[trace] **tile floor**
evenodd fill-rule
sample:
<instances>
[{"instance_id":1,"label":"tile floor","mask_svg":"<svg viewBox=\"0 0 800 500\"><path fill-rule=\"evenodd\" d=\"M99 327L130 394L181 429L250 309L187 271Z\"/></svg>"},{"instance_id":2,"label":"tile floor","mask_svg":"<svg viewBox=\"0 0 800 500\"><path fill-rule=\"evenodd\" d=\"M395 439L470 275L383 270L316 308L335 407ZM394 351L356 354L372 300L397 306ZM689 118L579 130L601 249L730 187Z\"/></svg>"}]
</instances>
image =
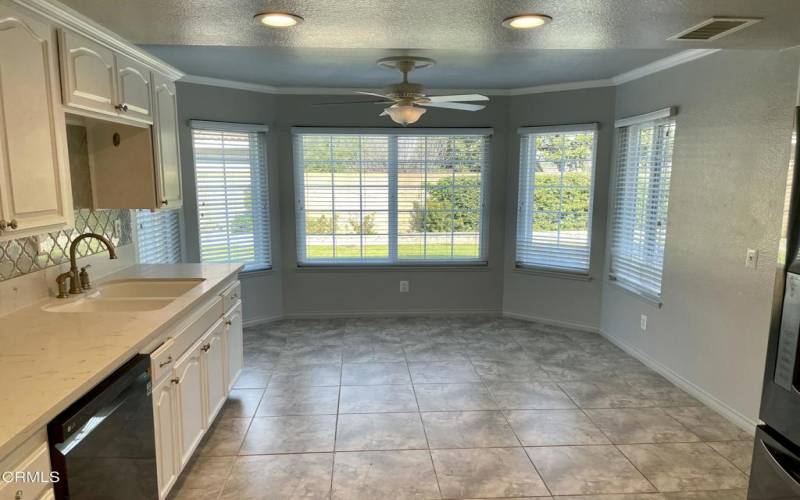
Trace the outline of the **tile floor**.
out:
<instances>
[{"instance_id":1,"label":"tile floor","mask_svg":"<svg viewBox=\"0 0 800 500\"><path fill-rule=\"evenodd\" d=\"M616 500L745 500L751 443L749 436L596 334L506 319L470 317L282 321L245 330L245 369L221 414L173 491L175 499L266 499L331 498L335 499L538 498Z\"/></svg>"}]
</instances>

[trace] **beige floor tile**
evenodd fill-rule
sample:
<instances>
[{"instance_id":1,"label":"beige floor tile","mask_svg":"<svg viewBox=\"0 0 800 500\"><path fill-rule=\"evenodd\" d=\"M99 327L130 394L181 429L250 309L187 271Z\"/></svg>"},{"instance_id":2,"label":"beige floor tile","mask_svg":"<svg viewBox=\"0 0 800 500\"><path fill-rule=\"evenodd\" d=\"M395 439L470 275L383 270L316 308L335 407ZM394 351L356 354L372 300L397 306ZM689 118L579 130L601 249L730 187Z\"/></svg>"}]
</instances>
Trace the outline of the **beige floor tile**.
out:
<instances>
[{"instance_id":1,"label":"beige floor tile","mask_svg":"<svg viewBox=\"0 0 800 500\"><path fill-rule=\"evenodd\" d=\"M267 389L256 412L256 416L308 415L337 414L340 387L334 386L330 387L326 386L273 386Z\"/></svg>"},{"instance_id":2,"label":"beige floor tile","mask_svg":"<svg viewBox=\"0 0 800 500\"><path fill-rule=\"evenodd\" d=\"M656 443L679 442L695 442L700 440L697 436L687 430L684 426L660 409L656 408L633 408L629 409L586 409L586 413L597 426L616 444Z\"/></svg>"},{"instance_id":3,"label":"beige floor tile","mask_svg":"<svg viewBox=\"0 0 800 500\"><path fill-rule=\"evenodd\" d=\"M595 381L580 381L576 382L561 382L560 386L578 406L585 409L600 408L631 408L656 407L656 402L646 398L639 394L632 388L622 383Z\"/></svg>"},{"instance_id":4,"label":"beige floor tile","mask_svg":"<svg viewBox=\"0 0 800 500\"><path fill-rule=\"evenodd\" d=\"M224 419L218 419L207 432L196 451L196 455L201 456L236 456L249 427L251 420L250 418L228 418Z\"/></svg>"},{"instance_id":5,"label":"beige floor tile","mask_svg":"<svg viewBox=\"0 0 800 500\"><path fill-rule=\"evenodd\" d=\"M676 408L665 408L666 412L681 423L704 441L715 441L746 440L750 438L745 432L712 410L706 407L678 407Z\"/></svg>"},{"instance_id":6,"label":"beige floor tile","mask_svg":"<svg viewBox=\"0 0 800 500\"><path fill-rule=\"evenodd\" d=\"M667 493L664 495L667 500L747 500L747 490L743 489L739 489L737 490L713 491L683 492Z\"/></svg>"},{"instance_id":7,"label":"beige floor tile","mask_svg":"<svg viewBox=\"0 0 800 500\"><path fill-rule=\"evenodd\" d=\"M620 445L618 447L647 479L663 492L676 491L713 490L746 488L747 480L743 473L705 444L701 443L668 444Z\"/></svg>"},{"instance_id":8,"label":"beige floor tile","mask_svg":"<svg viewBox=\"0 0 800 500\"><path fill-rule=\"evenodd\" d=\"M342 385L378 385L411 384L407 363L403 362L391 362L389 363L345 363L342 368Z\"/></svg>"},{"instance_id":9,"label":"beige floor tile","mask_svg":"<svg viewBox=\"0 0 800 500\"><path fill-rule=\"evenodd\" d=\"M596 495L558 496L556 500L667 500L667 497L660 493L635 493L631 494L620 494Z\"/></svg>"},{"instance_id":10,"label":"beige floor tile","mask_svg":"<svg viewBox=\"0 0 800 500\"><path fill-rule=\"evenodd\" d=\"M341 387L339 413L367 413L390 412L414 412L418 410L412 387L408 385L376 385L372 386L345 386Z\"/></svg>"},{"instance_id":11,"label":"beige floor tile","mask_svg":"<svg viewBox=\"0 0 800 500\"><path fill-rule=\"evenodd\" d=\"M399 451L337 452L335 456L332 499L337 500L371 500L389 498L396 500L415 499L413 500L441 498L439 492L429 452L418 450Z\"/></svg>"},{"instance_id":12,"label":"beige floor tile","mask_svg":"<svg viewBox=\"0 0 800 500\"><path fill-rule=\"evenodd\" d=\"M502 409L572 409L576 406L565 393L559 388L558 384L543 382L530 382L528 383L493 383L489 384L490 391Z\"/></svg>"},{"instance_id":13,"label":"beige floor tile","mask_svg":"<svg viewBox=\"0 0 800 500\"><path fill-rule=\"evenodd\" d=\"M498 411L462 411L460 412L440 412L422 413L422 419L431 449L438 448L470 448L509 447L520 446L519 442L508 424L504 415Z\"/></svg>"},{"instance_id":14,"label":"beige floor tile","mask_svg":"<svg viewBox=\"0 0 800 500\"><path fill-rule=\"evenodd\" d=\"M242 370L235 384L234 388L241 389L263 389L267 387L272 374L272 370L260 368L253 368L245 367Z\"/></svg>"},{"instance_id":15,"label":"beige floor tile","mask_svg":"<svg viewBox=\"0 0 800 500\"><path fill-rule=\"evenodd\" d=\"M195 457L188 463L171 492L171 497L184 499L215 496L219 494L234 464L235 457Z\"/></svg>"},{"instance_id":16,"label":"beige floor tile","mask_svg":"<svg viewBox=\"0 0 800 500\"><path fill-rule=\"evenodd\" d=\"M706 443L727 459L743 472L749 476L752 461L753 445L753 440L748 440L744 441L712 442Z\"/></svg>"},{"instance_id":17,"label":"beige floor tile","mask_svg":"<svg viewBox=\"0 0 800 500\"><path fill-rule=\"evenodd\" d=\"M328 453L315 453L313 454L302 454L238 457L220 498L228 500L258 500L269 498L285 500L304 499L329 499L333 459L333 455Z\"/></svg>"},{"instance_id":18,"label":"beige floor tile","mask_svg":"<svg viewBox=\"0 0 800 500\"><path fill-rule=\"evenodd\" d=\"M333 451L336 425L336 415L317 415L311 416L255 417L252 422L241 447L240 454L245 455L287 453L324 452Z\"/></svg>"},{"instance_id":19,"label":"beige floor tile","mask_svg":"<svg viewBox=\"0 0 800 500\"><path fill-rule=\"evenodd\" d=\"M431 451L442 494L445 498L462 498L466 497L485 498L493 498L549 495L547 489L522 448L491 448L485 449L435 450Z\"/></svg>"},{"instance_id":20,"label":"beige floor tile","mask_svg":"<svg viewBox=\"0 0 800 500\"><path fill-rule=\"evenodd\" d=\"M611 444L605 436L581 410L517 410L507 412L508 421L524 446L590 445L595 444Z\"/></svg>"},{"instance_id":21,"label":"beige floor tile","mask_svg":"<svg viewBox=\"0 0 800 500\"><path fill-rule=\"evenodd\" d=\"M596 446L531 447L525 449L553 495L565 495L655 492L655 489L615 447L602 445Z\"/></svg>"},{"instance_id":22,"label":"beige floor tile","mask_svg":"<svg viewBox=\"0 0 800 500\"><path fill-rule=\"evenodd\" d=\"M409 367L414 384L437 383L464 383L481 382L470 361L461 361L415 362L409 362Z\"/></svg>"},{"instance_id":23,"label":"beige floor tile","mask_svg":"<svg viewBox=\"0 0 800 500\"><path fill-rule=\"evenodd\" d=\"M336 451L427 449L427 443L424 429L418 413L374 413L370 414L339 414L336 438Z\"/></svg>"},{"instance_id":24,"label":"beige floor tile","mask_svg":"<svg viewBox=\"0 0 800 500\"><path fill-rule=\"evenodd\" d=\"M490 383L497 382L524 382L545 381L549 380L548 374L535 363L529 362L504 361L494 360L472 360L473 367L483 381Z\"/></svg>"},{"instance_id":25,"label":"beige floor tile","mask_svg":"<svg viewBox=\"0 0 800 500\"><path fill-rule=\"evenodd\" d=\"M461 384L419 384L414 386L419 405L420 411L456 411L479 410L497 410L498 406L488 390L483 384L476 384L465 383Z\"/></svg>"},{"instance_id":26,"label":"beige floor tile","mask_svg":"<svg viewBox=\"0 0 800 500\"><path fill-rule=\"evenodd\" d=\"M320 364L305 365L287 364L276 367L270 381L270 385L288 385L297 386L301 385L320 386L334 386L339 385L341 376L341 363L324 363Z\"/></svg>"},{"instance_id":27,"label":"beige floor tile","mask_svg":"<svg viewBox=\"0 0 800 500\"><path fill-rule=\"evenodd\" d=\"M397 344L375 343L360 343L353 345L346 345L343 350L343 363L356 363L395 362L405 362L405 353L401 345Z\"/></svg>"},{"instance_id":28,"label":"beige floor tile","mask_svg":"<svg viewBox=\"0 0 800 500\"><path fill-rule=\"evenodd\" d=\"M226 402L220 412L219 418L246 418L254 416L256 410L264 393L264 389L233 389L230 392Z\"/></svg>"}]
</instances>

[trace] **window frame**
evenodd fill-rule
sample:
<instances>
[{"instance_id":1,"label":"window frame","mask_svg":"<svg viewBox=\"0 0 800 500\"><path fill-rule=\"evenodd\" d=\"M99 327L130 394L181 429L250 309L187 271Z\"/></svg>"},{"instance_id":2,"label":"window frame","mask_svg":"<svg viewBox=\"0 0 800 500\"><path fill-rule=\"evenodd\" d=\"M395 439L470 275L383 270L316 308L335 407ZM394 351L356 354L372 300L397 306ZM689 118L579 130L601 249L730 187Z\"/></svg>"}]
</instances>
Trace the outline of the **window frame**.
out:
<instances>
[{"instance_id":1,"label":"window frame","mask_svg":"<svg viewBox=\"0 0 800 500\"><path fill-rule=\"evenodd\" d=\"M489 230L490 182L493 128L443 128L319 127L296 126L291 129L292 133L296 246L295 269L333 269L338 270L434 268L457 269L477 269L489 267ZM309 135L331 136L335 135L358 136L390 136L388 148L388 209L389 213L388 258L384 260L365 261L360 258L347 258L326 260L304 261L305 252L305 191L302 152L298 150L298 137ZM398 194L397 141L392 141L391 136L404 136L478 136L484 138L483 150L485 155L481 167L481 198L479 224L479 256L475 259L401 259L397 256L398 240L397 222L398 206L397 200Z\"/></svg>"},{"instance_id":2,"label":"window frame","mask_svg":"<svg viewBox=\"0 0 800 500\"><path fill-rule=\"evenodd\" d=\"M230 262L234 264L240 264L244 267L239 274L267 272L274 270L274 262L272 230L271 195L270 189L271 183L269 168L267 147L268 141L269 126L265 124L242 123L201 120L189 120L190 136L190 142L192 150L192 163L194 179L197 232L197 248L199 260L203 262L202 240L200 232L200 208L199 191L197 187L197 158L193 132L198 131L239 133L256 134L261 148L260 160L264 179L264 199L266 216L264 232L265 237L267 263L256 263ZM223 262L204 261L211 264Z\"/></svg>"},{"instance_id":3,"label":"window frame","mask_svg":"<svg viewBox=\"0 0 800 500\"><path fill-rule=\"evenodd\" d=\"M677 124L676 120L677 108L669 107L648 113L622 119L615 121L616 135L615 168L612 188L614 192L611 209L612 222L609 249L609 281L624 290L658 307L662 306L664 264L665 259L669 216L669 205L672 183L672 172ZM632 150L630 143L630 127L636 127L640 131L645 126L657 128L665 124L673 128L670 142L671 148L668 153L669 162L665 162L663 153L659 159L658 178L649 180L646 191L653 192L653 186L657 185L658 198L643 200L649 205L662 203L665 198L666 205L663 215L663 220L658 220L655 225L651 222L642 227L646 234L643 244L653 246L658 243L659 237L656 228L663 226L663 245L659 251L661 259L657 267L653 265L652 254L647 261L649 271L657 271L658 283L658 291L645 286L642 280L632 280L615 270L616 256L619 252L618 245L624 234L636 230L636 228L621 228L620 223L620 213L626 210L622 204L637 206L640 196L635 196L626 201L624 195L619 189L621 181L626 186L628 182L619 180L624 167L626 175L631 175L632 159L627 156L623 159L621 155L624 142L626 154ZM662 147L655 147L657 137L654 133L650 151L663 151ZM668 175L666 190L660 186L664 181L664 170ZM635 174L639 173L641 167L635 166ZM657 214L650 214L647 219L652 219ZM639 150L641 146L637 144L634 149Z\"/></svg>"},{"instance_id":4,"label":"window frame","mask_svg":"<svg viewBox=\"0 0 800 500\"><path fill-rule=\"evenodd\" d=\"M530 272L571 279L591 280L593 244L592 246L596 172L597 164L597 149L599 125L597 122L544 126L521 127L517 130L520 144L520 155L518 179L517 220L515 239L515 248L514 265L515 270ZM585 270L562 267L527 264L520 260L519 245L521 237L519 233L521 226L526 232L524 238L531 241L533 236L532 224L533 204L532 195L535 189L529 182L532 155L535 154L535 136L571 132L591 132L593 136L592 144L588 210L587 217L587 243L588 255L587 266ZM534 190L527 190L523 200L523 190L527 184L532 186Z\"/></svg>"}]
</instances>

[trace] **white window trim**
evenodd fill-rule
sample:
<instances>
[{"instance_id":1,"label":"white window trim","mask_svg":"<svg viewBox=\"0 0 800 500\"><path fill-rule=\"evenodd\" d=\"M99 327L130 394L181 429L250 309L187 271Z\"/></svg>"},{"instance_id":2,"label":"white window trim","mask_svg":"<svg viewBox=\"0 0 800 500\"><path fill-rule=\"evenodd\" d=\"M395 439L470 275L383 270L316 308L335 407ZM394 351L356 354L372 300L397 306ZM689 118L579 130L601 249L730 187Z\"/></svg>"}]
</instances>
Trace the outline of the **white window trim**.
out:
<instances>
[{"instance_id":1,"label":"white window trim","mask_svg":"<svg viewBox=\"0 0 800 500\"><path fill-rule=\"evenodd\" d=\"M677 113L677 107L667 107L651 112L624 118L615 121L615 128L622 128L637 124L674 117Z\"/></svg>"},{"instance_id":2,"label":"white window trim","mask_svg":"<svg viewBox=\"0 0 800 500\"><path fill-rule=\"evenodd\" d=\"M224 131L227 132L252 132L256 133L261 132L266 134L269 130L269 126L264 124L258 124L238 123L196 120L189 120L189 125L192 130Z\"/></svg>"},{"instance_id":3,"label":"white window trim","mask_svg":"<svg viewBox=\"0 0 800 500\"><path fill-rule=\"evenodd\" d=\"M291 128L293 148L295 215L296 231L299 227L299 219L305 205L304 192L298 189L298 180L303 178L301 156L295 148L296 142L295 137L301 135L378 135L438 136L445 135L478 136L487 138L485 166L481 173L481 214L480 255L477 259L445 260L435 260L395 259L396 244L391 243L397 238L396 228L389 227L389 260L367 262L357 259L317 260L303 263L299 257L306 254L304 238L300 238L300 231L296 232L296 248L295 269L360 270L379 270L425 268L429 269L438 268L448 269L489 268L490 180L493 128L419 128L365 127L361 128L343 127L322 127L296 126ZM389 168L389 212L396 211L397 181L397 172ZM393 148L390 144L390 155ZM394 183L395 189L391 188Z\"/></svg>"},{"instance_id":4,"label":"white window trim","mask_svg":"<svg viewBox=\"0 0 800 500\"><path fill-rule=\"evenodd\" d=\"M551 267L528 265L517 262L516 256L517 246L517 236L515 231L515 255L514 270L523 272L551 277L585 281L589 281L593 279L591 275L592 267L591 257L593 250L592 239L595 193L595 179L597 160L597 151L599 123L595 122L588 123L522 127L517 130L520 139L520 150L523 143L523 136L539 134L591 131L595 134L592 148L592 166L589 202L588 232L587 236L589 249L589 263L586 271L578 271ZM531 202L519 198L519 192L522 186L523 174L526 178L529 173L523 171L524 164L520 161L518 180L518 194L517 205L519 214L519 207L524 203L528 204ZM518 232L519 220L514 230ZM530 156L530 150L525 154ZM520 160L523 155L520 151ZM527 146L531 146L530 141Z\"/></svg>"}]
</instances>

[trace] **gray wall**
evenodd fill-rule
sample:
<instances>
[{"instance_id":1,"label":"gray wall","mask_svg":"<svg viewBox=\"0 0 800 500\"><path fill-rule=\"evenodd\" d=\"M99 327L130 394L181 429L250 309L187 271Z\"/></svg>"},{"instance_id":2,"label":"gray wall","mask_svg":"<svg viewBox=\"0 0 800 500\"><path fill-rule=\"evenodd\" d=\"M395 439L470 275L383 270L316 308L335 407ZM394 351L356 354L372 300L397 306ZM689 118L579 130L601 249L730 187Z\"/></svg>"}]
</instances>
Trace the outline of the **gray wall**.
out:
<instances>
[{"instance_id":1,"label":"gray wall","mask_svg":"<svg viewBox=\"0 0 800 500\"><path fill-rule=\"evenodd\" d=\"M183 220L185 260L191 262L199 262L199 251L196 194L191 137L188 121L192 119L233 122L266 124L271 126L274 122L276 113L276 96L267 94L180 83L177 83L181 157L183 180L184 207ZM276 242L280 240L281 222L279 198L278 161L273 153L277 147L274 134L268 134L267 144L270 185L270 202L273 270L240 273L243 290L242 296L244 321L248 323L280 316L283 310L282 297L282 258L280 248Z\"/></svg>"},{"instance_id":2,"label":"gray wall","mask_svg":"<svg viewBox=\"0 0 800 500\"><path fill-rule=\"evenodd\" d=\"M600 327L601 295L607 213L608 183L613 137L615 91L613 87L512 97L509 112L509 138L507 142L509 154L508 160L506 222L503 310L506 314L596 329ZM519 136L515 133L518 127L586 123L598 122L591 246L590 280L572 279L562 276L551 276L515 267L515 248L519 170Z\"/></svg>"},{"instance_id":3,"label":"gray wall","mask_svg":"<svg viewBox=\"0 0 800 500\"><path fill-rule=\"evenodd\" d=\"M727 407L740 422L755 421L758 412L783 199L797 80L798 52L735 51L718 53L617 87L616 117L630 116L670 106L678 106L663 280L663 307L658 309L603 278L602 328L605 333L639 351L644 356L703 391L723 409ZM747 248L760 249L758 269L746 269L744 265ZM640 330L640 313L649 315L646 333Z\"/></svg>"}]
</instances>

